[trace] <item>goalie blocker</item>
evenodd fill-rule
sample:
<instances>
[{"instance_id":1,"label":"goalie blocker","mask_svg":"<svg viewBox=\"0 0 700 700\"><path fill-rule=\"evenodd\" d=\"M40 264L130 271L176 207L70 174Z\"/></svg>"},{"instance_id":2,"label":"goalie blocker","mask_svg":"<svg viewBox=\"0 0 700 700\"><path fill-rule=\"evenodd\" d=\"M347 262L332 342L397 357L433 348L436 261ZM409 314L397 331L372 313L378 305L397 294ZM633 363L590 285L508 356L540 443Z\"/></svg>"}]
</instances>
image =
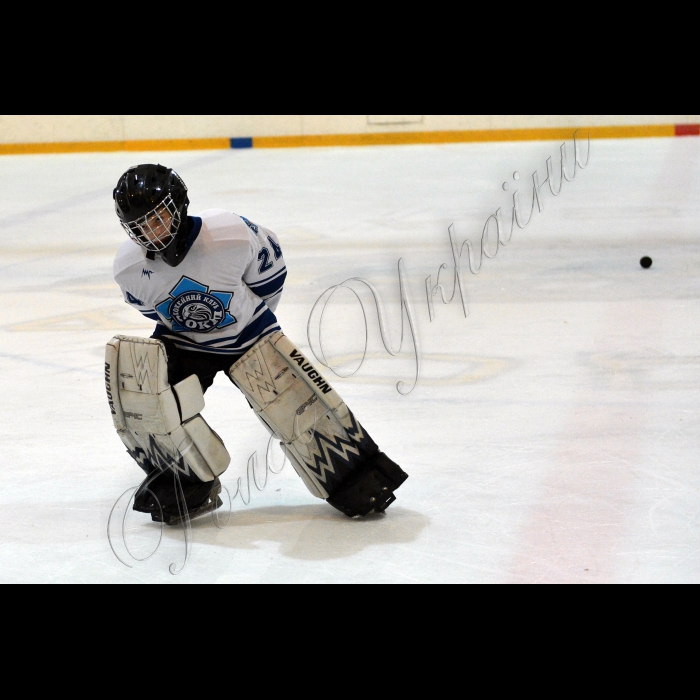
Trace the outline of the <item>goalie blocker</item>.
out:
<instances>
[{"instance_id":1,"label":"goalie blocker","mask_svg":"<svg viewBox=\"0 0 700 700\"><path fill-rule=\"evenodd\" d=\"M268 431L283 440L282 447L294 468L314 496L321 498L350 517L383 511L395 500L394 491L409 477L400 467L381 451L338 394L308 360L281 331L277 331L265 337L229 369L229 376L243 393Z\"/></svg>"}]
</instances>

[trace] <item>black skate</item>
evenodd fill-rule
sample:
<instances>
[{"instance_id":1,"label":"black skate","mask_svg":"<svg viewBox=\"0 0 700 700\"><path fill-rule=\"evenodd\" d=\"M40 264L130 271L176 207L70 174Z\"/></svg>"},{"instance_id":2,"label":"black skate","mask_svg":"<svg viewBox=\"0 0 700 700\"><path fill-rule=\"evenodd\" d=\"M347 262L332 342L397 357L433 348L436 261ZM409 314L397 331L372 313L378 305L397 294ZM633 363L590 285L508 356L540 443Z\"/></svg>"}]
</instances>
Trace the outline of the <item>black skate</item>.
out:
<instances>
[{"instance_id":1,"label":"black skate","mask_svg":"<svg viewBox=\"0 0 700 700\"><path fill-rule=\"evenodd\" d=\"M167 470L146 478L135 494L133 510L150 514L153 521L173 525L181 524L188 517L192 519L217 509L224 504L219 495L222 487L218 477L208 483L175 474ZM184 495L185 503L181 503Z\"/></svg>"},{"instance_id":2,"label":"black skate","mask_svg":"<svg viewBox=\"0 0 700 700\"><path fill-rule=\"evenodd\" d=\"M168 525L173 526L180 524L185 521L186 517L190 519L204 515L217 509L223 505L223 501L220 497L221 485L217 477L214 482L207 482L213 484L211 490L203 502L197 506L192 506L188 499L187 510L187 514L183 513L176 507L176 512L162 510L162 521L160 510L151 513L152 520L156 522L164 522Z\"/></svg>"},{"instance_id":3,"label":"black skate","mask_svg":"<svg viewBox=\"0 0 700 700\"><path fill-rule=\"evenodd\" d=\"M407 474L383 452L378 451L368 460L327 499L328 503L350 517L367 515L371 513L381 513L397 499L393 492L408 478Z\"/></svg>"}]
</instances>

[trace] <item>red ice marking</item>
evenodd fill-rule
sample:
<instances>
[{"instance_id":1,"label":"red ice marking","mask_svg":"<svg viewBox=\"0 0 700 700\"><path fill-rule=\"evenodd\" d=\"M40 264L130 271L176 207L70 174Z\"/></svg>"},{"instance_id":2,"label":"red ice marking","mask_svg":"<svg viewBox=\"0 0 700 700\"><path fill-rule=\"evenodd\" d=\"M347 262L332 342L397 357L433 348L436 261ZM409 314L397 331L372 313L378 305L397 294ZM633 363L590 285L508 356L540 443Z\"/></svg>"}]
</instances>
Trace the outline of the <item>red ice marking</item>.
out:
<instances>
[{"instance_id":1,"label":"red ice marking","mask_svg":"<svg viewBox=\"0 0 700 700\"><path fill-rule=\"evenodd\" d=\"M681 136L700 135L700 124L675 124L675 136Z\"/></svg>"}]
</instances>

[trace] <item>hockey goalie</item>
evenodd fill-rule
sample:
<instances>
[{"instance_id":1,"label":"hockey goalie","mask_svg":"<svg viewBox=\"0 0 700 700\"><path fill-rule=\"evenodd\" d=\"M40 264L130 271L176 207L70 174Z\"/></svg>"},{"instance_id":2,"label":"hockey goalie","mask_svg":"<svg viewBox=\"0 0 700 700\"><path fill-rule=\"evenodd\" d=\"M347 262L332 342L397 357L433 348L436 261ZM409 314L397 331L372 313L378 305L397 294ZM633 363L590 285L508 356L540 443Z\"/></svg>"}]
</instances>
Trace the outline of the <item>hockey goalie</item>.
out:
<instances>
[{"instance_id":1,"label":"hockey goalie","mask_svg":"<svg viewBox=\"0 0 700 700\"><path fill-rule=\"evenodd\" d=\"M283 332L275 315L287 273L279 238L270 230L230 211L213 209L189 216L187 187L176 172L162 165L146 164L131 167L120 178L113 193L116 213L129 238L120 248L114 261L114 275L126 302L157 324L150 338L117 335L106 344L105 379L109 406L117 433L146 476L134 497L134 510L150 514L153 520L171 524L206 513L222 506L220 477L231 460L221 439L202 416L205 394L218 372L224 372L244 395L266 430L280 441L283 451L310 492L351 517L383 512L395 499L394 493L408 475L381 450L323 375Z\"/></svg>"}]
</instances>

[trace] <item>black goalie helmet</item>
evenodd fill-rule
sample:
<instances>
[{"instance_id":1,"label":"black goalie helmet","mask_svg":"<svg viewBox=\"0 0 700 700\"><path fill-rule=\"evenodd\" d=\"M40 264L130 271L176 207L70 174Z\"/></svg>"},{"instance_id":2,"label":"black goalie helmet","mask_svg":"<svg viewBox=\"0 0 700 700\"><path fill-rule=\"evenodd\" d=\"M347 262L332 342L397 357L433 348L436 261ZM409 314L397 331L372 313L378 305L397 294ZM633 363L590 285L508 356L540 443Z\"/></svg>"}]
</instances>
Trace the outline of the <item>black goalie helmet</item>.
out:
<instances>
[{"instance_id":1,"label":"black goalie helmet","mask_svg":"<svg viewBox=\"0 0 700 700\"><path fill-rule=\"evenodd\" d=\"M124 229L130 237L152 255L158 252L165 262L172 266L179 264L185 256L188 230L187 221L187 208L189 204L186 185L175 171L160 164L141 164L130 168L121 176L113 192L116 212Z\"/></svg>"}]
</instances>

